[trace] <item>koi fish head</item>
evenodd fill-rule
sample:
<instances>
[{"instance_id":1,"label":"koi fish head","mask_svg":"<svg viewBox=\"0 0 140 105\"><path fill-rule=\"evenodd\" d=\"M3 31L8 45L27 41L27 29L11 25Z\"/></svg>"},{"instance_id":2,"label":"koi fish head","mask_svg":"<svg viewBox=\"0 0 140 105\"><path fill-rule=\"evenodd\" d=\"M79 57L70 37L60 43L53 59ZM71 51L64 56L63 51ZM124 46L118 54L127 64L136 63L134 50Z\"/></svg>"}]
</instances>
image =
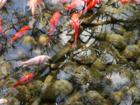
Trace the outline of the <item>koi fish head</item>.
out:
<instances>
[{"instance_id":1,"label":"koi fish head","mask_svg":"<svg viewBox=\"0 0 140 105\"><path fill-rule=\"evenodd\" d=\"M24 77L23 80L29 80L33 78L34 76L34 74L32 73L30 73Z\"/></svg>"},{"instance_id":2,"label":"koi fish head","mask_svg":"<svg viewBox=\"0 0 140 105\"><path fill-rule=\"evenodd\" d=\"M73 13L71 16L71 20L77 22L75 21L79 21L79 16L81 16L77 13Z\"/></svg>"}]
</instances>

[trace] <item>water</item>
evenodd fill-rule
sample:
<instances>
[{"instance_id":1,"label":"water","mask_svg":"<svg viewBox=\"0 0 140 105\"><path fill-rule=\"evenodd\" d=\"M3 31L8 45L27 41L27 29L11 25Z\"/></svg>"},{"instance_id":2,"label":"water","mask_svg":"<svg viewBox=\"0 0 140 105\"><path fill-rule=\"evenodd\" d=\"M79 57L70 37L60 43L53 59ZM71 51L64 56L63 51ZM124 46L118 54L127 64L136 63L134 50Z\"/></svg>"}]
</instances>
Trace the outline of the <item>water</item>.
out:
<instances>
[{"instance_id":1,"label":"water","mask_svg":"<svg viewBox=\"0 0 140 105\"><path fill-rule=\"evenodd\" d=\"M122 36L127 40L127 44L131 45L135 44L138 48L134 56L130 59L125 58L124 49L119 49L115 48L111 42L107 42L106 39L100 40L96 39L96 36L101 32L105 32L110 34L115 33L114 29L121 30L120 25L124 25L123 23L110 25L110 24L101 25L93 27L87 27L78 33L81 33L78 42L78 47L74 48L63 55L62 54L66 51L59 52L71 39L74 31L69 25L70 13L66 11L62 13L61 22L64 18L64 22L57 27L55 35L52 38L50 46L45 45L48 37L47 32L49 27L48 24L50 17L48 8L42 10L43 12L37 15L34 19L27 5L27 0L13 0L6 4L5 8L1 9L0 11L3 21L4 38L1 37L0 42L0 46L5 47L2 49L0 49L0 92L0 99L4 99L8 100L7 105L26 105L31 105L37 101L38 105L69 105L67 104L76 105L81 105L85 104L92 105L94 104L101 105L104 103L104 105L108 105L108 103L111 105L132 105L135 98L139 101L140 97L139 93L140 91L139 86L139 67L137 67L138 63L137 59L140 53L139 48L138 42L139 38L139 32L138 28L130 30L125 29L125 32L120 34ZM59 60L55 64L48 60L47 62L40 64L32 65L28 67L24 67L20 66L21 62L28 60L39 55L46 55L50 56L50 60L57 52ZM34 28L30 30L26 33L24 37L17 40L12 44L8 42L13 36L21 27L31 23L32 25L35 23ZM113 14L114 18L126 20L134 15L131 11L125 10L126 14L121 13ZM102 15L94 19L93 23L96 24L98 19L102 22L109 18L103 13ZM91 13L98 13L99 4L94 10L93 8ZM127 35L130 32L134 34L130 41ZM46 21L45 26L40 23L42 18ZM89 59L89 63L85 63L84 58L85 60L88 55ZM82 6L77 9L78 11L83 8L83 3ZM39 40L40 36L47 36L43 38ZM109 12L114 12L109 7ZM62 28L63 32L58 33ZM128 51L132 53L129 54L133 56L133 52ZM16 83L19 86L14 87ZM43 59L39 59L41 63ZM82 15L86 17L86 14ZM83 23L83 20L79 22ZM80 61L81 58L84 61ZM33 61L34 64L37 61ZM135 73L136 69L138 72ZM63 14L65 16L63 19ZM89 23L92 25L92 22ZM83 28L85 27L79 26Z\"/></svg>"}]
</instances>

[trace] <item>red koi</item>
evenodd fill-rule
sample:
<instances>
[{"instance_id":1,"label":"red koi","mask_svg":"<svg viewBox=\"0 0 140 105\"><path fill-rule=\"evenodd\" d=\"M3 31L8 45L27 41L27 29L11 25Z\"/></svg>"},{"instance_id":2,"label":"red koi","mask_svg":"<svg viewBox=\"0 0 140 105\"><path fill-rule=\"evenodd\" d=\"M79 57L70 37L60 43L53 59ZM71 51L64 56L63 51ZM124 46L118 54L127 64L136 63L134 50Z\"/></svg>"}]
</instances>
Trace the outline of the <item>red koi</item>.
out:
<instances>
[{"instance_id":1,"label":"red koi","mask_svg":"<svg viewBox=\"0 0 140 105\"><path fill-rule=\"evenodd\" d=\"M120 0L119 2L124 5L125 4L129 3L133 3L140 4L140 0Z\"/></svg>"},{"instance_id":2,"label":"red koi","mask_svg":"<svg viewBox=\"0 0 140 105\"><path fill-rule=\"evenodd\" d=\"M59 21L61 15L59 11L58 11L56 12L55 12L49 22L50 29L49 30L49 34L48 32L49 37L52 35L55 29L55 28L57 25Z\"/></svg>"},{"instance_id":3,"label":"red koi","mask_svg":"<svg viewBox=\"0 0 140 105\"><path fill-rule=\"evenodd\" d=\"M93 0L84 0L84 3L87 4Z\"/></svg>"},{"instance_id":4,"label":"red koi","mask_svg":"<svg viewBox=\"0 0 140 105\"><path fill-rule=\"evenodd\" d=\"M20 85L24 85L25 84L34 78L35 75L32 73L30 73L26 75L18 80L17 81L13 86L15 88Z\"/></svg>"},{"instance_id":5,"label":"red koi","mask_svg":"<svg viewBox=\"0 0 140 105\"><path fill-rule=\"evenodd\" d=\"M72 45L73 48L75 48L77 44L78 36L79 32L78 34L79 30L78 32L79 28L79 24L80 26L79 20L79 16L81 16L77 13L73 13L71 16L71 26L73 27L74 31L74 43Z\"/></svg>"},{"instance_id":6,"label":"red koi","mask_svg":"<svg viewBox=\"0 0 140 105\"><path fill-rule=\"evenodd\" d=\"M101 2L101 0L86 0L84 1L88 4L87 5L83 11L81 11L81 14L83 14L92 8L96 6L96 4L102 3Z\"/></svg>"},{"instance_id":7,"label":"red koi","mask_svg":"<svg viewBox=\"0 0 140 105\"><path fill-rule=\"evenodd\" d=\"M24 35L25 35L26 32L31 29L30 26L26 25L28 26L23 26L12 38L9 43L11 44L15 41L20 38Z\"/></svg>"},{"instance_id":8,"label":"red koi","mask_svg":"<svg viewBox=\"0 0 140 105\"><path fill-rule=\"evenodd\" d=\"M129 2L129 0L120 0L121 5L122 4L125 4Z\"/></svg>"},{"instance_id":9,"label":"red koi","mask_svg":"<svg viewBox=\"0 0 140 105\"><path fill-rule=\"evenodd\" d=\"M0 34L2 34L2 18L0 16Z\"/></svg>"}]
</instances>

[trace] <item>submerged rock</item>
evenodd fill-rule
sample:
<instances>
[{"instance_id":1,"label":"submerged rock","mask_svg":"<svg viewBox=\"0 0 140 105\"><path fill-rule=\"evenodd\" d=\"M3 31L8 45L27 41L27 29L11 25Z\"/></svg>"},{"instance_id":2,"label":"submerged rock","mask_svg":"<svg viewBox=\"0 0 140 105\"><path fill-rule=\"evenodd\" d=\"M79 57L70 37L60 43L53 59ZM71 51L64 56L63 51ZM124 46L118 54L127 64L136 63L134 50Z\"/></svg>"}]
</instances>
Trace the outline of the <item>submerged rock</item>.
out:
<instances>
[{"instance_id":1,"label":"submerged rock","mask_svg":"<svg viewBox=\"0 0 140 105\"><path fill-rule=\"evenodd\" d=\"M3 56L1 56L0 59L0 78L4 78L2 77L9 75L10 73L11 66L8 62L4 60Z\"/></svg>"},{"instance_id":2,"label":"submerged rock","mask_svg":"<svg viewBox=\"0 0 140 105\"><path fill-rule=\"evenodd\" d=\"M89 70L86 66L80 65L82 66L77 67L73 72L72 80L75 84L79 84L76 86L78 87L87 83L92 82L92 77Z\"/></svg>"},{"instance_id":3,"label":"submerged rock","mask_svg":"<svg viewBox=\"0 0 140 105\"><path fill-rule=\"evenodd\" d=\"M23 44L28 45L35 45L36 43L35 39L31 36L28 35L24 37L23 40Z\"/></svg>"},{"instance_id":4,"label":"submerged rock","mask_svg":"<svg viewBox=\"0 0 140 105\"><path fill-rule=\"evenodd\" d=\"M72 92L73 88L72 84L68 81L66 80L56 80L53 84L46 89L45 93L44 98L48 98L47 99L55 101L58 97L63 97L68 95Z\"/></svg>"},{"instance_id":5,"label":"submerged rock","mask_svg":"<svg viewBox=\"0 0 140 105\"><path fill-rule=\"evenodd\" d=\"M105 99L103 99L105 98L101 96L103 95L99 95L101 94L96 91L93 91L91 90L89 91L84 95L82 99L84 104L89 105L109 105Z\"/></svg>"},{"instance_id":6,"label":"submerged rock","mask_svg":"<svg viewBox=\"0 0 140 105\"><path fill-rule=\"evenodd\" d=\"M140 68L140 58L139 56L136 62L137 67Z\"/></svg>"},{"instance_id":7,"label":"submerged rock","mask_svg":"<svg viewBox=\"0 0 140 105\"><path fill-rule=\"evenodd\" d=\"M1 98L0 101L0 105L7 105L8 101L6 98Z\"/></svg>"},{"instance_id":8,"label":"submerged rock","mask_svg":"<svg viewBox=\"0 0 140 105\"><path fill-rule=\"evenodd\" d=\"M107 41L117 48L121 49L125 48L126 44L125 39L124 37L118 34L108 34L106 37L106 41Z\"/></svg>"},{"instance_id":9,"label":"submerged rock","mask_svg":"<svg viewBox=\"0 0 140 105\"><path fill-rule=\"evenodd\" d=\"M128 86L130 82L130 78L125 74L121 74L118 72L119 73L114 72L111 74L106 75L106 79L107 77L110 81L111 79L111 88L114 90L119 90L125 87L126 86Z\"/></svg>"},{"instance_id":10,"label":"submerged rock","mask_svg":"<svg viewBox=\"0 0 140 105\"><path fill-rule=\"evenodd\" d=\"M140 54L140 50L138 45L129 45L124 49L123 54L127 59L136 59Z\"/></svg>"},{"instance_id":11,"label":"submerged rock","mask_svg":"<svg viewBox=\"0 0 140 105\"><path fill-rule=\"evenodd\" d=\"M45 46L49 44L49 37L46 35L40 35L38 41L39 44L43 46Z\"/></svg>"},{"instance_id":12,"label":"submerged rock","mask_svg":"<svg viewBox=\"0 0 140 105\"><path fill-rule=\"evenodd\" d=\"M84 105L81 100L81 96L80 92L75 92L77 93L74 93L68 98L64 104L65 105Z\"/></svg>"},{"instance_id":13,"label":"submerged rock","mask_svg":"<svg viewBox=\"0 0 140 105\"><path fill-rule=\"evenodd\" d=\"M116 104L114 103L119 104L120 103L124 96L124 93L121 91L116 91L118 92L113 92L110 97L112 101L112 103L113 103Z\"/></svg>"},{"instance_id":14,"label":"submerged rock","mask_svg":"<svg viewBox=\"0 0 140 105\"><path fill-rule=\"evenodd\" d=\"M20 105L21 102L16 98L14 97L9 97L8 100L8 104L6 105Z\"/></svg>"},{"instance_id":15,"label":"submerged rock","mask_svg":"<svg viewBox=\"0 0 140 105\"><path fill-rule=\"evenodd\" d=\"M90 49L89 49L82 51L83 50L77 51L75 51L74 54L77 53L73 58L73 59L82 64L92 64L96 59L97 58L96 55L95 51Z\"/></svg>"}]
</instances>

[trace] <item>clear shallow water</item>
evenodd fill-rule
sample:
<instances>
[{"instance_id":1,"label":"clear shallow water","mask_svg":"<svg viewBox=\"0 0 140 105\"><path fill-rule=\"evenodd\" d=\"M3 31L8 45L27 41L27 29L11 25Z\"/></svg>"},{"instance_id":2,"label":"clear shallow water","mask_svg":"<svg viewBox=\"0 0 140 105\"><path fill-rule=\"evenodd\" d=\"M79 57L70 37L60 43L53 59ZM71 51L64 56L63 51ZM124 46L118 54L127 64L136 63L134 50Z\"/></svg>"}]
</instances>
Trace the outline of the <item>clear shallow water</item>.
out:
<instances>
[{"instance_id":1,"label":"clear shallow water","mask_svg":"<svg viewBox=\"0 0 140 105\"><path fill-rule=\"evenodd\" d=\"M113 67L116 71L108 74L105 79L103 74L103 80L101 85L99 85L100 77L98 79L98 73L102 72L102 70L94 74L94 72L90 72L90 65L83 64L78 58L78 63L74 62L77 60L74 58L70 58L71 56L64 55L64 58L68 58L68 63L65 68L58 69L56 72L55 70L50 73L51 70L48 68L39 71L40 66L34 67L33 66L25 68L21 68L17 69L19 62L29 59L38 55L45 54L52 56L56 54L60 47L56 45L53 50L51 48L46 50L44 46L32 44L23 43L23 38L17 41L12 45L8 45L6 50L1 58L2 64L5 64L1 69L3 75L11 75L7 78L1 79L0 84L0 98L6 97L10 98L15 96L16 98L20 100L20 104L16 105L26 105L26 99L36 100L40 97L38 91L43 90L46 85L52 84L50 91L48 88L47 92L46 97L51 100L51 99L56 93L60 95L55 99L53 104L63 105L63 102L67 100L74 104L70 105L75 105L75 102L70 100L75 99L82 101L86 104L93 105L90 101L96 101L91 99L96 95L99 96L97 100L101 100L105 94L110 97L108 94L114 95L113 99L119 94L120 96L123 92L123 89L128 89L131 81L127 73L131 71L131 65L120 65L123 67L117 68ZM7 6L8 13L3 13L2 15L5 22L4 29L9 25L15 24L16 29L12 28L6 32L7 38L10 39L17 31L24 24L22 23L18 24L18 20L20 20L20 17L26 17L31 18L30 12L26 4L28 2L25 0L13 0L13 4ZM97 50L88 49L84 51L80 50L76 57L80 57L81 56L86 58L83 59L87 59L85 56L90 56L97 53L98 59L96 63L100 63L100 55L101 53L104 57L101 58L101 62L102 61L110 63L106 66L112 66L112 64L116 64L117 60L113 61L115 58L111 50L107 51L106 49L98 53L100 49L100 42L94 43L99 45L99 49L95 46ZM17 89L12 90L12 84L16 82L20 77L24 76L27 72L40 72L41 75L34 80L25 85L22 86ZM124 97L120 103L120 105L126 105L124 104L132 105L132 97L126 94L125 93ZM67 92L68 93L72 91L72 96L67 96ZM92 39L88 46L89 46L96 40ZM83 39L83 42L86 42L85 36L80 38ZM102 31L111 30L110 27L106 26L108 28ZM27 33L27 36L31 36L31 31ZM45 76L47 83L42 83L44 80ZM81 34L85 34L89 37L86 31ZM100 91L96 85L103 89ZM67 42L64 38L63 44ZM53 76L53 81L49 82ZM83 105L78 100L79 105ZM45 84L43 88L42 90L42 84ZM99 94L102 91L106 93ZM63 61L59 62L60 63L66 63ZM121 71L122 69L122 74L117 71ZM81 99L77 99L77 97L81 97ZM79 51L77 51L72 54L75 54ZM10 68L8 63L11 63ZM16 12L19 13L17 16ZM8 22L6 25L6 20ZM93 68L96 66L94 64ZM99 69L101 69L99 64ZM33 96L33 99L30 98ZM113 97L111 96L110 100ZM92 30L88 30L89 32ZM107 45L107 49L109 49L108 47ZM107 71L103 71L103 73L105 72ZM124 18L126 17L121 17Z\"/></svg>"}]
</instances>

